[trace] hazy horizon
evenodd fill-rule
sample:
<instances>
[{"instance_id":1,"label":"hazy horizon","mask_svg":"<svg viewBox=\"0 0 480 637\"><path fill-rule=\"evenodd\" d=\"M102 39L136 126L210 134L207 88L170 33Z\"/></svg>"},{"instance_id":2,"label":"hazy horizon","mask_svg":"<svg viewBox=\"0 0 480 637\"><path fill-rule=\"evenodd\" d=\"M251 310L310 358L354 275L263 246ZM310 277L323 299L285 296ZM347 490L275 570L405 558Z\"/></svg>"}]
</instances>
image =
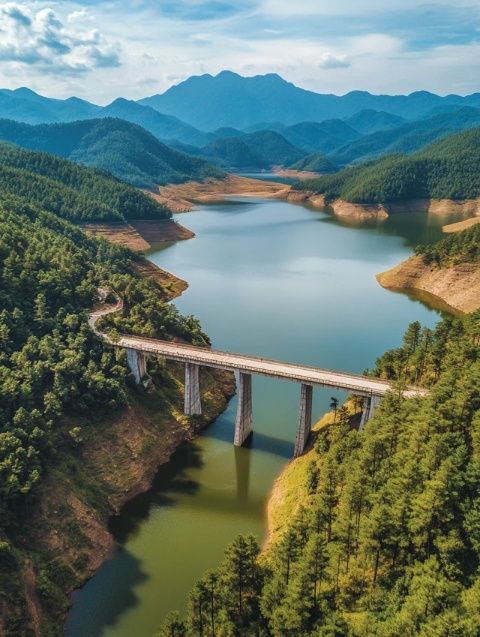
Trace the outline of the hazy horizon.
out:
<instances>
[{"instance_id":1,"label":"hazy horizon","mask_svg":"<svg viewBox=\"0 0 480 637\"><path fill-rule=\"evenodd\" d=\"M477 27L480 16L480 6L470 0L405 1L402 6L388 6L380 0L339 0L333 5L323 0L299 0L293 5L277 0L186 0L155 2L151 0L68 0L64 1L20 0L0 4L0 86L11 89L24 85L42 94L63 98L73 95L104 105L120 95L132 100L159 93L193 75L215 74L227 68L246 77L273 72L300 87L319 93L342 95L353 90L364 90L376 94L406 94L423 89L441 95L453 93L463 95L477 92L480 73L480 33Z\"/></svg>"}]
</instances>

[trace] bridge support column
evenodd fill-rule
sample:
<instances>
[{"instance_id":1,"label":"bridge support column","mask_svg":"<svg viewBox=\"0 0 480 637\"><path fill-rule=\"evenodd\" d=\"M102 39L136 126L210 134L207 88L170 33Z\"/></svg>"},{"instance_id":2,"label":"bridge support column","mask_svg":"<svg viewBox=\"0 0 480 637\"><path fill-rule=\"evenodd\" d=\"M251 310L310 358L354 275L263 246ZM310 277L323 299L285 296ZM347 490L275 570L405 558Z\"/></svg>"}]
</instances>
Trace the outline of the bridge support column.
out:
<instances>
[{"instance_id":1,"label":"bridge support column","mask_svg":"<svg viewBox=\"0 0 480 637\"><path fill-rule=\"evenodd\" d=\"M294 451L294 456L295 458L299 456L303 453L311 431L312 409L312 399L313 389L311 385L301 384L300 404L298 422Z\"/></svg>"},{"instance_id":2,"label":"bridge support column","mask_svg":"<svg viewBox=\"0 0 480 637\"><path fill-rule=\"evenodd\" d=\"M184 411L185 415L201 415L202 413L199 379L199 365L192 363L185 363L185 394Z\"/></svg>"},{"instance_id":3,"label":"bridge support column","mask_svg":"<svg viewBox=\"0 0 480 637\"><path fill-rule=\"evenodd\" d=\"M243 445L252 432L253 423L252 404L252 378L251 374L240 372L238 386L238 400L235 426L234 445L239 447Z\"/></svg>"},{"instance_id":4,"label":"bridge support column","mask_svg":"<svg viewBox=\"0 0 480 637\"><path fill-rule=\"evenodd\" d=\"M137 384L141 383L142 379L146 374L146 357L144 353L134 349L127 348L127 362L130 369L134 377Z\"/></svg>"},{"instance_id":5,"label":"bridge support column","mask_svg":"<svg viewBox=\"0 0 480 637\"><path fill-rule=\"evenodd\" d=\"M366 424L374 414L376 409L379 405L381 401L381 397L377 396L371 396L366 399L366 402L363 410L361 419L359 427L359 431L363 430Z\"/></svg>"}]
</instances>

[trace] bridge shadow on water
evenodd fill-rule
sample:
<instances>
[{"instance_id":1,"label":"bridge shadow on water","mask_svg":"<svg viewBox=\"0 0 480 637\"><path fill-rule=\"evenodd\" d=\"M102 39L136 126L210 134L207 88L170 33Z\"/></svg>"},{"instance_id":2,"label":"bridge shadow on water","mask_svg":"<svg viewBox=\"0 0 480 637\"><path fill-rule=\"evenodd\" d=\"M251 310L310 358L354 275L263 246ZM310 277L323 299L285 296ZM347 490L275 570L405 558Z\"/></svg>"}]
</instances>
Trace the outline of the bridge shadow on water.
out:
<instances>
[{"instance_id":1,"label":"bridge shadow on water","mask_svg":"<svg viewBox=\"0 0 480 637\"><path fill-rule=\"evenodd\" d=\"M293 456L294 445L293 441L283 439L260 432L254 431L242 448L247 449L254 449L258 451L271 454L290 460ZM233 427L213 427L204 431L204 436L207 437L229 443L233 445L234 432Z\"/></svg>"}]
</instances>

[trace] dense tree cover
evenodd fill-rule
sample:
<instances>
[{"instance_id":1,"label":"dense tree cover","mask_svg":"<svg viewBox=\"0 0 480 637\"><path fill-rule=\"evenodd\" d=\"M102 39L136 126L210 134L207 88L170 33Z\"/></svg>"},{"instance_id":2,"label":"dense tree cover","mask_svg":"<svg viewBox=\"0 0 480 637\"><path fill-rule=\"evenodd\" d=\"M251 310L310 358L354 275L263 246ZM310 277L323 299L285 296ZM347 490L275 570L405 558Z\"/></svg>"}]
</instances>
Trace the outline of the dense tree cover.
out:
<instances>
[{"instance_id":1,"label":"dense tree cover","mask_svg":"<svg viewBox=\"0 0 480 637\"><path fill-rule=\"evenodd\" d=\"M335 172L338 168L329 160L323 155L316 153L317 154L308 155L290 166L291 169L295 170L311 172L328 173Z\"/></svg>"},{"instance_id":2,"label":"dense tree cover","mask_svg":"<svg viewBox=\"0 0 480 637\"><path fill-rule=\"evenodd\" d=\"M479 637L480 627L480 312L466 319L445 318L431 331L414 322L407 330L402 346L386 353L378 360L374 374L394 380L398 387L387 396L362 433L351 427L347 409L339 407L334 424L319 432L312 451L305 484L308 506L302 507L264 558L258 561L258 547L251 537L239 537L226 551L224 563L199 581L191 592L185 620L173 615L166 620L160 635L243 635L367 637ZM426 398L404 399L399 391L404 384L414 382L431 388Z\"/></svg>"},{"instance_id":3,"label":"dense tree cover","mask_svg":"<svg viewBox=\"0 0 480 637\"><path fill-rule=\"evenodd\" d=\"M385 111L380 111L372 109L364 109L347 118L344 119L345 122L356 130L363 134L369 134L374 132L387 130L396 128L405 123L405 119L401 117Z\"/></svg>"},{"instance_id":4,"label":"dense tree cover","mask_svg":"<svg viewBox=\"0 0 480 637\"><path fill-rule=\"evenodd\" d=\"M456 132L478 127L480 123L480 110L478 103L475 108L466 106L433 112L417 119L405 123L394 128L379 130L363 136L358 139L336 148L328 157L338 165L346 165L351 163L369 160L382 156L400 153L410 154L437 140ZM410 113L407 119L411 119Z\"/></svg>"},{"instance_id":5,"label":"dense tree cover","mask_svg":"<svg viewBox=\"0 0 480 637\"><path fill-rule=\"evenodd\" d=\"M295 188L309 190L324 194L329 201L338 198L352 202L362 203L399 201L418 198L439 198L462 199L474 198L480 196L480 128L450 136L409 157L395 156L389 157L357 167L351 167L331 176L325 176L297 183Z\"/></svg>"},{"instance_id":6,"label":"dense tree cover","mask_svg":"<svg viewBox=\"0 0 480 637\"><path fill-rule=\"evenodd\" d=\"M277 132L269 130L261 130L246 134L237 131L233 134L227 129L226 136L218 138L199 151L205 158L221 166L232 169L263 169L275 166L288 166L304 156L305 152L294 146L283 136Z\"/></svg>"},{"instance_id":7,"label":"dense tree cover","mask_svg":"<svg viewBox=\"0 0 480 637\"><path fill-rule=\"evenodd\" d=\"M93 221L108 220L121 221L127 219L166 218L171 216L170 211L140 191L97 169L83 167L74 163L46 153L28 151L6 143L0 143L0 195L18 196L33 206L37 206L71 221Z\"/></svg>"},{"instance_id":8,"label":"dense tree cover","mask_svg":"<svg viewBox=\"0 0 480 637\"><path fill-rule=\"evenodd\" d=\"M0 120L0 139L34 150L49 152L80 163L107 171L124 181L138 187L149 188L168 183L179 183L193 179L202 179L208 177L221 177L223 173L200 158L191 157L166 146L150 133L136 124L113 118L103 118L60 124L47 124L34 126L9 120Z\"/></svg>"},{"instance_id":9,"label":"dense tree cover","mask_svg":"<svg viewBox=\"0 0 480 637\"><path fill-rule=\"evenodd\" d=\"M416 255L422 255L427 262L442 267L462 263L476 262L480 260L480 225L475 225L460 232L452 234L438 242L430 245L422 245L417 247L415 251Z\"/></svg>"},{"instance_id":10,"label":"dense tree cover","mask_svg":"<svg viewBox=\"0 0 480 637\"><path fill-rule=\"evenodd\" d=\"M173 306L162 301L158 288L152 283L137 276L131 266L132 255L127 251L107 243L89 238L79 229L49 213L38 211L21 200L2 196L0 205L0 529L16 511L18 506L34 489L46 465L55 461L55 445L65 434L65 423L81 414L110 412L125 404L128 373L122 353L113 351L94 336L87 324L87 311L95 303L97 286L104 285L116 287L126 298L125 312L114 320L116 329L171 338L175 336L202 343L205 338L194 318L181 316Z\"/></svg>"}]
</instances>

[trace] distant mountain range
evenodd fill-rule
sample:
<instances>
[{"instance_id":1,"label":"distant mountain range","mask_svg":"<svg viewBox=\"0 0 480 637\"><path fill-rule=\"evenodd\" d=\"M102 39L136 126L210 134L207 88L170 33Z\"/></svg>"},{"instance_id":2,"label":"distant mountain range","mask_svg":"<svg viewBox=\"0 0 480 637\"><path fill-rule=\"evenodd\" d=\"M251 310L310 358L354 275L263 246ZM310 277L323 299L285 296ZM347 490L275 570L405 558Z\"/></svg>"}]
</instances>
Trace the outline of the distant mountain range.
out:
<instances>
[{"instance_id":1,"label":"distant mountain range","mask_svg":"<svg viewBox=\"0 0 480 637\"><path fill-rule=\"evenodd\" d=\"M88 166L92 166L109 172L123 181L139 187L149 188L168 183L177 183L192 179L198 180L208 177L221 177L223 173L200 158L191 157L166 146L150 133L137 125L118 119L105 119L86 120L59 124L30 125L9 120L0 120L0 139L11 142L29 149L48 152Z\"/></svg>"},{"instance_id":2,"label":"distant mountain range","mask_svg":"<svg viewBox=\"0 0 480 637\"><path fill-rule=\"evenodd\" d=\"M192 77L161 94L140 100L140 104L147 105L165 114L173 115L198 128L209 131L225 126L244 129L259 122L279 122L288 125L306 121L318 122L333 118L347 118L367 108L385 112L407 119L416 119L436 107L448 105L480 107L480 92L464 97L457 95L440 96L424 91L416 92L406 96L373 95L363 91L353 91L343 96L316 93L302 89L274 74L246 78L229 71L223 71L216 76L206 75Z\"/></svg>"},{"instance_id":3,"label":"distant mountain range","mask_svg":"<svg viewBox=\"0 0 480 637\"><path fill-rule=\"evenodd\" d=\"M0 117L32 125L49 124L53 126L34 129L14 127L12 122L0 124L0 138L31 148L50 151L86 164L100 167L133 184L144 186L220 174L207 161L227 170L267 170L279 165L289 167L314 154L314 161L306 161L311 166L342 166L376 158L390 153L412 153L433 141L451 133L480 125L480 92L468 96L450 95L443 97L422 91L405 96L374 95L357 90L342 96L315 93L297 87L274 74L248 78L226 71L214 77L207 75L190 78L162 94L136 101L119 98L103 107L75 97L64 100L46 98L27 88L0 91Z\"/></svg>"}]
</instances>

